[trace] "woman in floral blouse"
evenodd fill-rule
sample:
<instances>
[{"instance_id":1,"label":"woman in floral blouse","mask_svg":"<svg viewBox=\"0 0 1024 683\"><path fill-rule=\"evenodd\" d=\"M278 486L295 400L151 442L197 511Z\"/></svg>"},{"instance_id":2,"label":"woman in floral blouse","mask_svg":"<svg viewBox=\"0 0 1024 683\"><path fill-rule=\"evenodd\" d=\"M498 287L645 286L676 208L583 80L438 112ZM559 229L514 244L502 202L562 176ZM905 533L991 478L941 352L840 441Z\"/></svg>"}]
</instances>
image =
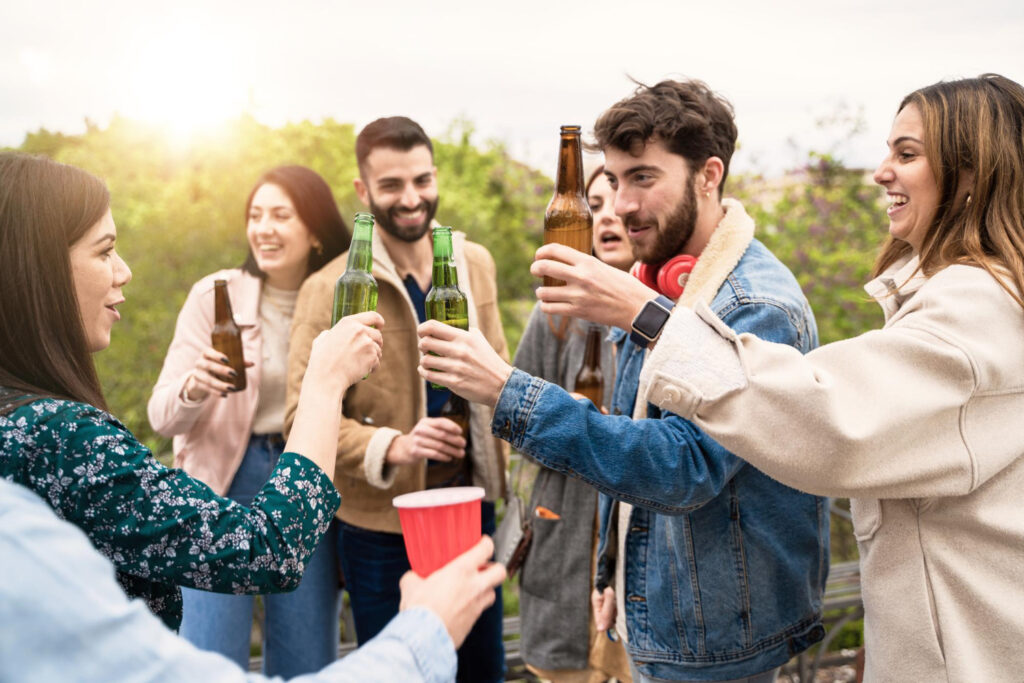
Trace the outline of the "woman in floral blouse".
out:
<instances>
[{"instance_id":1,"label":"woman in floral blouse","mask_svg":"<svg viewBox=\"0 0 1024 683\"><path fill-rule=\"evenodd\" d=\"M348 386L375 368L380 359L382 318L374 312L348 317L316 340L290 438L272 476L248 508L216 495L208 486L182 472L164 467L107 409L90 354L106 348L131 272L115 250L116 230L109 209L109 193L101 181L80 170L41 158L0 153L0 367L0 476L35 490L59 515L82 528L95 546L115 564L122 585L129 596L143 598L168 626L176 629L182 616L179 584L222 593L278 592L293 589L341 501L328 473L333 473L341 399Z\"/></svg>"}]
</instances>

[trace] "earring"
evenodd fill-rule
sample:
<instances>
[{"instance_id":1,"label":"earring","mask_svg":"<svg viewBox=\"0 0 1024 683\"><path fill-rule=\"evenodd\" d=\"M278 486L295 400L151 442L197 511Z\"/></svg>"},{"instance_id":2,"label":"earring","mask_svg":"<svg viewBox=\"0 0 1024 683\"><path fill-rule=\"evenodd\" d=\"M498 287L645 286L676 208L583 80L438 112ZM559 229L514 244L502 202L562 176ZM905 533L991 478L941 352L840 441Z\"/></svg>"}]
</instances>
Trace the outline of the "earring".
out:
<instances>
[{"instance_id":1,"label":"earring","mask_svg":"<svg viewBox=\"0 0 1024 683\"><path fill-rule=\"evenodd\" d=\"M970 194L968 194L966 200L965 206L969 206L971 204L972 198Z\"/></svg>"},{"instance_id":2,"label":"earring","mask_svg":"<svg viewBox=\"0 0 1024 683\"><path fill-rule=\"evenodd\" d=\"M710 192L708 191L707 190L704 194L705 198L709 198L710 196Z\"/></svg>"}]
</instances>

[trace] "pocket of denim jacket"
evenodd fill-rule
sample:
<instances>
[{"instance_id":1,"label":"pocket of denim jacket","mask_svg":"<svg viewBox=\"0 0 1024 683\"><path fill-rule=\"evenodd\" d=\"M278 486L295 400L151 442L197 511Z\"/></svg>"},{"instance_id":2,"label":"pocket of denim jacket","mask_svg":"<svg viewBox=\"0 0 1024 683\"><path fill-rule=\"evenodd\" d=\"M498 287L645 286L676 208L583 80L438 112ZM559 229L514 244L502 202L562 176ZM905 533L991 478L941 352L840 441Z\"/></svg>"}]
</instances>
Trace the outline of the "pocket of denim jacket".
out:
<instances>
[{"instance_id":1,"label":"pocket of denim jacket","mask_svg":"<svg viewBox=\"0 0 1024 683\"><path fill-rule=\"evenodd\" d=\"M859 543L871 540L881 526L882 518L880 499L859 499L855 498L850 500L850 508L855 538Z\"/></svg>"}]
</instances>

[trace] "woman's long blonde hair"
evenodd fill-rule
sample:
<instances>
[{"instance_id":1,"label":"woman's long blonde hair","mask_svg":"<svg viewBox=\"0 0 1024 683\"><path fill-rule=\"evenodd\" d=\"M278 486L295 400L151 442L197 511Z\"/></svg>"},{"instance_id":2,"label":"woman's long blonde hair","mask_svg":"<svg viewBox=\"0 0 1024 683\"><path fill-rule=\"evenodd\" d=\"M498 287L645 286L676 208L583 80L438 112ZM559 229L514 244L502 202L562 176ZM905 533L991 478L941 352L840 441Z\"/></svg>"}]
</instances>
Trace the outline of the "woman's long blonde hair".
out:
<instances>
[{"instance_id":1,"label":"woman's long blonde hair","mask_svg":"<svg viewBox=\"0 0 1024 683\"><path fill-rule=\"evenodd\" d=\"M929 275L949 265L964 264L979 266L990 272L1019 304L1024 307L1024 137L1024 86L994 73L978 77L938 83L912 92L902 101L899 110L911 105L917 107L923 120L925 149L939 192L939 203L934 219L923 240L920 253L920 270ZM911 251L908 243L889 237L874 266L876 276Z\"/></svg>"}]
</instances>

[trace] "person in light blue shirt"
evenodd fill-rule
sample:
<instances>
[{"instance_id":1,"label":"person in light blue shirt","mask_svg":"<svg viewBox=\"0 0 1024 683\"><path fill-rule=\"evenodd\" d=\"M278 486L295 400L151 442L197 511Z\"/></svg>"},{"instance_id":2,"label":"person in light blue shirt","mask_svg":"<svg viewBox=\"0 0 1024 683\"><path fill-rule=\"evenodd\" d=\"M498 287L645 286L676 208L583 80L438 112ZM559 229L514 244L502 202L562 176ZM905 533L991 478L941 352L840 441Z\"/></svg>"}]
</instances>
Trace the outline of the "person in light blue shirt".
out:
<instances>
[{"instance_id":1,"label":"person in light blue shirt","mask_svg":"<svg viewBox=\"0 0 1024 683\"><path fill-rule=\"evenodd\" d=\"M167 629L139 600L129 600L116 583L114 566L92 547L84 533L74 525L58 519L49 506L29 489L0 477L0 681L176 681L183 680L238 681L281 680L245 672L223 655L199 650ZM402 610L383 632L353 653L316 673L301 676L291 681L320 682L422 681L431 683L455 680L456 650L481 612L494 600L494 589L505 577L503 566L488 562L494 548L487 535L475 547L424 580L409 572L402 580Z\"/></svg>"}]
</instances>

